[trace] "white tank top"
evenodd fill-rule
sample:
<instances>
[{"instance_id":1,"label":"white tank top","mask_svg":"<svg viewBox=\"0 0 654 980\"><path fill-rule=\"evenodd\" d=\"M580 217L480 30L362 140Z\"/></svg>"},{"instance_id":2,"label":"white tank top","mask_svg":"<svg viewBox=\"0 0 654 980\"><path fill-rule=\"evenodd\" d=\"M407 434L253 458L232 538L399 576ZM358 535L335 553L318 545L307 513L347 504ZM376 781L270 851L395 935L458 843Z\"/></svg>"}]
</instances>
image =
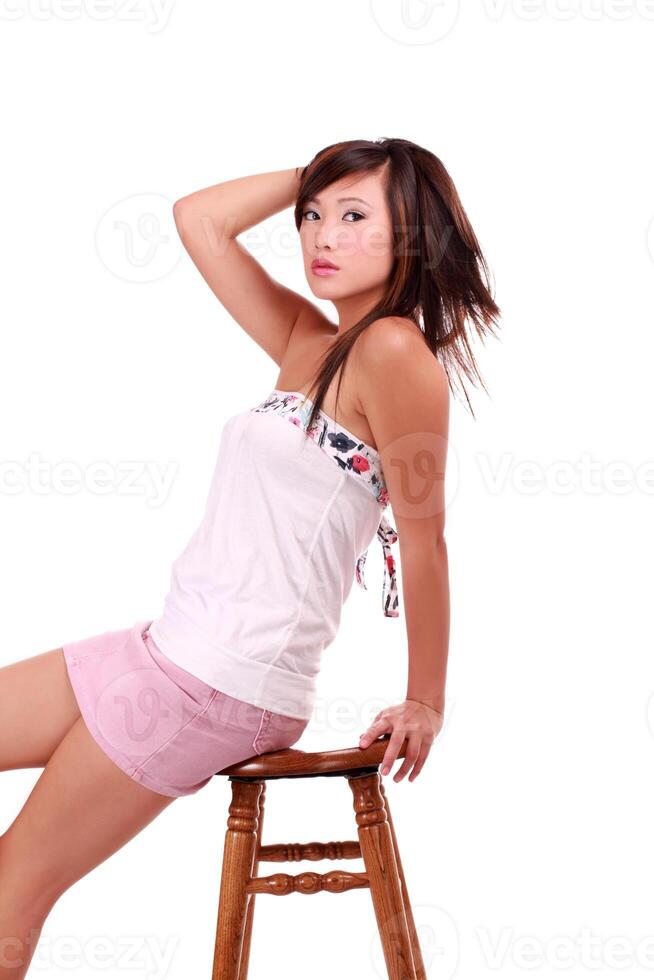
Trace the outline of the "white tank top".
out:
<instances>
[{"instance_id":1,"label":"white tank top","mask_svg":"<svg viewBox=\"0 0 654 980\"><path fill-rule=\"evenodd\" d=\"M398 616L396 569L390 545L398 536L382 513L390 502L378 453L322 411L307 431L312 402L302 393L274 389L263 402L230 418L224 425L203 519L172 567L163 612L148 628L152 638L169 659L214 688L258 707L309 720L314 706L321 654L337 634L342 606L355 579L365 589L363 570L367 549L376 532L383 549L382 609L385 616Z\"/></svg>"}]
</instances>

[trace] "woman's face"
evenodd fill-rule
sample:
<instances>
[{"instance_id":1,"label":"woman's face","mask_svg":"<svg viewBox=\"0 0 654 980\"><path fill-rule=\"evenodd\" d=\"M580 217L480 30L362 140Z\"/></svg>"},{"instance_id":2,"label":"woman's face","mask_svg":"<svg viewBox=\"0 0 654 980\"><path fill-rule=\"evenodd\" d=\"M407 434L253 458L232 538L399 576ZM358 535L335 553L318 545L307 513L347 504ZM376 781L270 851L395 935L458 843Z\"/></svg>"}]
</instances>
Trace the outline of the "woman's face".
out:
<instances>
[{"instance_id":1,"label":"woman's face","mask_svg":"<svg viewBox=\"0 0 654 980\"><path fill-rule=\"evenodd\" d=\"M349 175L322 189L317 198L305 203L300 228L300 235L305 273L312 292L319 298L334 301L366 293L383 291L393 266L392 218L387 204L381 174ZM322 260L338 267L336 271L325 271L315 267L315 263Z\"/></svg>"}]
</instances>

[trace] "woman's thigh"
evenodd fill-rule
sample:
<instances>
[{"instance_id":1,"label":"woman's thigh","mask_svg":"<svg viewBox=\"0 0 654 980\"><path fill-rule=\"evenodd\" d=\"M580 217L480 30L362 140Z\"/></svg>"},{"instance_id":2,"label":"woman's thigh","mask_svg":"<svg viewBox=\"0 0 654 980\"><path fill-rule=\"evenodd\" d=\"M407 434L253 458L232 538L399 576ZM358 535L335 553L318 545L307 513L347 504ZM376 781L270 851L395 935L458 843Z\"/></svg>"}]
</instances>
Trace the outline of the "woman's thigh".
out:
<instances>
[{"instance_id":1,"label":"woman's thigh","mask_svg":"<svg viewBox=\"0 0 654 980\"><path fill-rule=\"evenodd\" d=\"M14 908L38 909L44 914L65 890L118 850L148 824L176 798L152 791L131 778L110 759L94 740L81 717L72 726L52 755L18 815L0 840L0 898L5 895Z\"/></svg>"},{"instance_id":2,"label":"woman's thigh","mask_svg":"<svg viewBox=\"0 0 654 980\"><path fill-rule=\"evenodd\" d=\"M79 707L68 675L62 648L56 648L0 668L0 771L24 768L44 767L65 735L80 716Z\"/></svg>"}]
</instances>

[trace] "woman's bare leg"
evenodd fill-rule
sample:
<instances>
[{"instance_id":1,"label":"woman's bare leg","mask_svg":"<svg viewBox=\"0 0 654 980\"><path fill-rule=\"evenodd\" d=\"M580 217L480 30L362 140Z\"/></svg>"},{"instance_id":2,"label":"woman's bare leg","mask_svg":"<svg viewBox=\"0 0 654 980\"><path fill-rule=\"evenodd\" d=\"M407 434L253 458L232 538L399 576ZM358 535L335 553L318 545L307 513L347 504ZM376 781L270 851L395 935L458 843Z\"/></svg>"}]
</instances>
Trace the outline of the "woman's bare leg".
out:
<instances>
[{"instance_id":1,"label":"woman's bare leg","mask_svg":"<svg viewBox=\"0 0 654 980\"><path fill-rule=\"evenodd\" d=\"M65 735L80 716L78 705L69 679L62 649L57 648L0 668L0 771L24 768L44 767Z\"/></svg>"},{"instance_id":2,"label":"woman's bare leg","mask_svg":"<svg viewBox=\"0 0 654 980\"><path fill-rule=\"evenodd\" d=\"M53 753L20 812L0 840L0 980L23 980L45 920L56 901L70 886L118 850L177 798L155 793L129 777L96 745L81 716L72 726Z\"/></svg>"}]
</instances>

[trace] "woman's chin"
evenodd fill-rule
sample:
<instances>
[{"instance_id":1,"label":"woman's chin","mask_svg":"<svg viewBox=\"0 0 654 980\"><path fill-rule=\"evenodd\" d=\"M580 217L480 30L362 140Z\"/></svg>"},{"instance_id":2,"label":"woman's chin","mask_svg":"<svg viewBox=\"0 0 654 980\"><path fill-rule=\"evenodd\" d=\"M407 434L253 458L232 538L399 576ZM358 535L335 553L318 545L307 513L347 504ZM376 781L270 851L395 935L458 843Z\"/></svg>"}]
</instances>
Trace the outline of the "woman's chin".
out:
<instances>
[{"instance_id":1,"label":"woman's chin","mask_svg":"<svg viewBox=\"0 0 654 980\"><path fill-rule=\"evenodd\" d=\"M310 289L316 298L325 299L332 299L337 298L342 295L342 287L337 289L336 284L325 279L317 281L318 277L312 276L308 282Z\"/></svg>"}]
</instances>

